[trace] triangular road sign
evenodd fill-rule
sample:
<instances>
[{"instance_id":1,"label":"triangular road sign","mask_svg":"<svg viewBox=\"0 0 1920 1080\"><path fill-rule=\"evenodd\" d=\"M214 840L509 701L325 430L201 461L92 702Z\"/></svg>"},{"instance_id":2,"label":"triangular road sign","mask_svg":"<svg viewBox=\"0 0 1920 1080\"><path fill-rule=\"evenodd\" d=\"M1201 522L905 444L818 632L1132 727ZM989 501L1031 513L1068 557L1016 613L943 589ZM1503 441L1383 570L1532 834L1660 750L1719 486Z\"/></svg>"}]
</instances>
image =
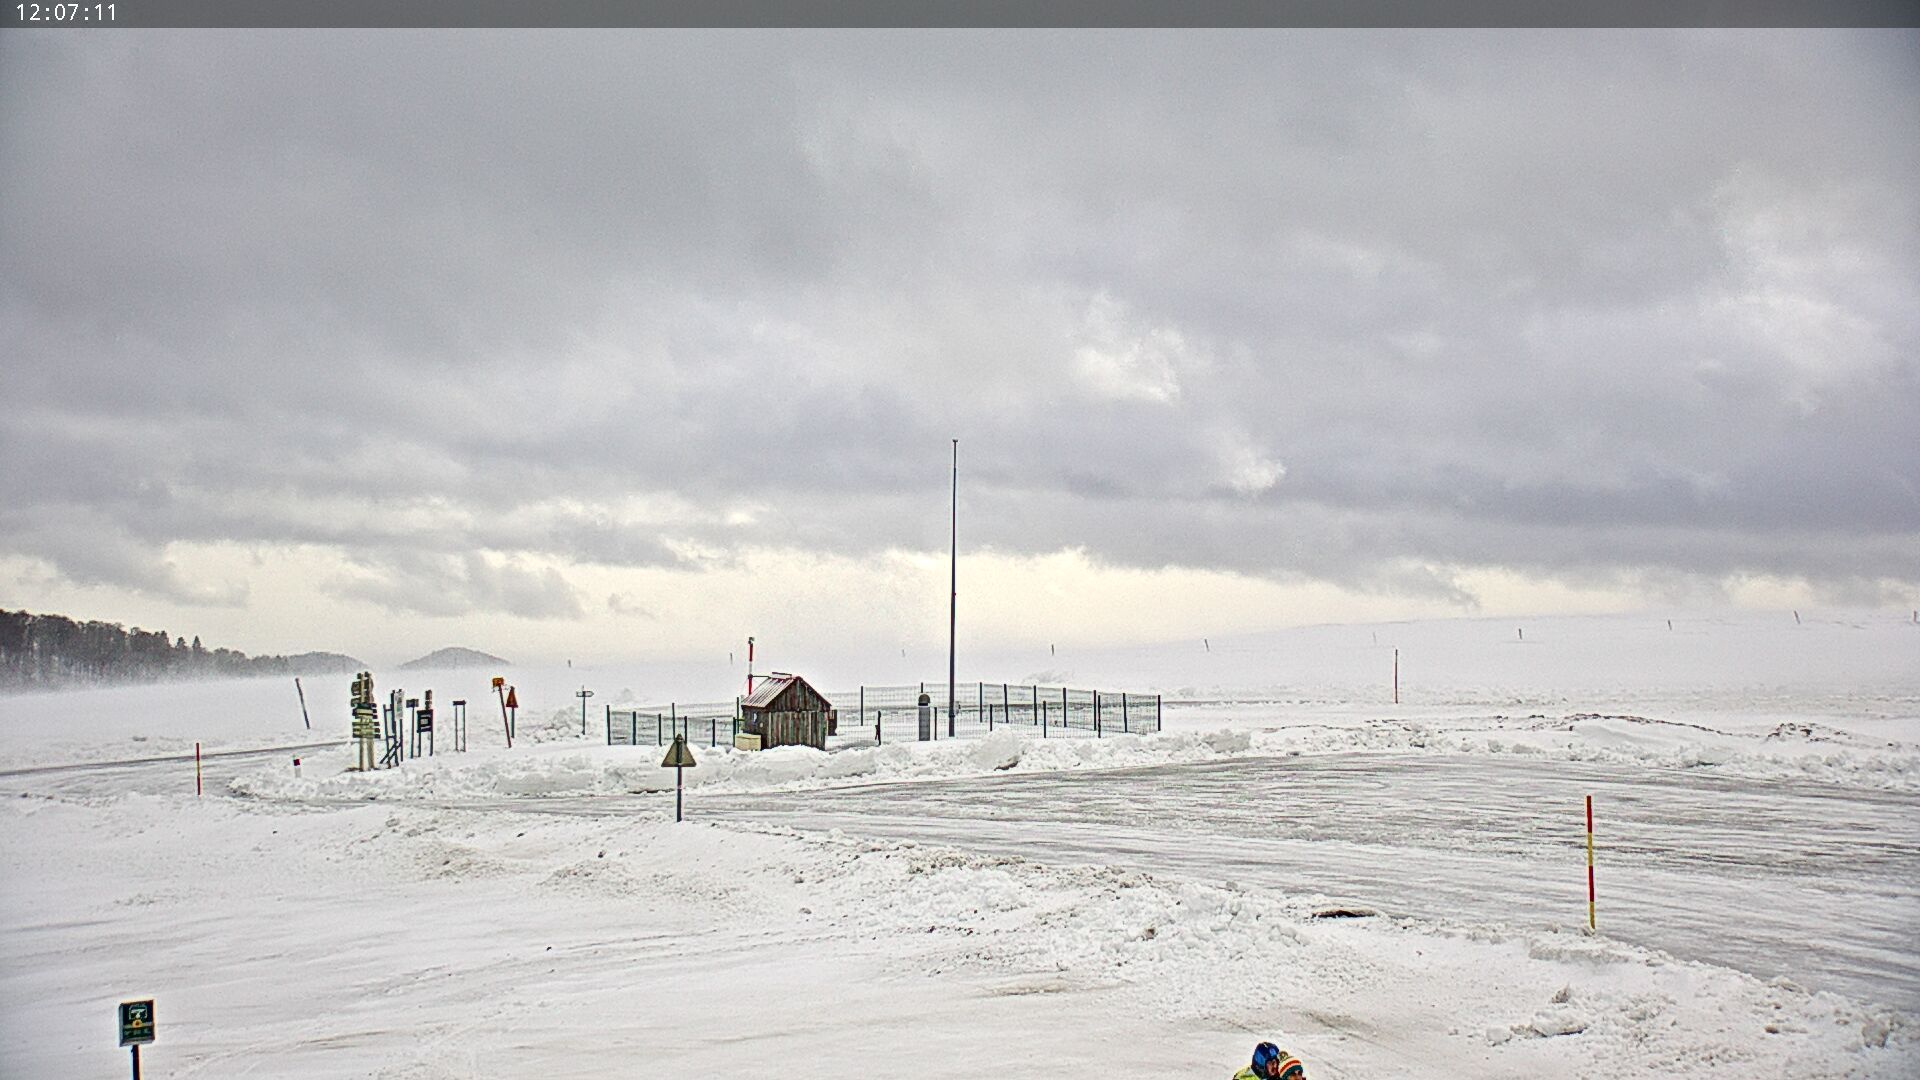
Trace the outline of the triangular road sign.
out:
<instances>
[{"instance_id":1,"label":"triangular road sign","mask_svg":"<svg viewBox=\"0 0 1920 1080\"><path fill-rule=\"evenodd\" d=\"M697 764L688 746L684 735L677 734L662 763L662 767L693 767Z\"/></svg>"},{"instance_id":2,"label":"triangular road sign","mask_svg":"<svg viewBox=\"0 0 1920 1080\"><path fill-rule=\"evenodd\" d=\"M509 686L505 702L506 707L512 709L518 709L516 689Z\"/></svg>"}]
</instances>

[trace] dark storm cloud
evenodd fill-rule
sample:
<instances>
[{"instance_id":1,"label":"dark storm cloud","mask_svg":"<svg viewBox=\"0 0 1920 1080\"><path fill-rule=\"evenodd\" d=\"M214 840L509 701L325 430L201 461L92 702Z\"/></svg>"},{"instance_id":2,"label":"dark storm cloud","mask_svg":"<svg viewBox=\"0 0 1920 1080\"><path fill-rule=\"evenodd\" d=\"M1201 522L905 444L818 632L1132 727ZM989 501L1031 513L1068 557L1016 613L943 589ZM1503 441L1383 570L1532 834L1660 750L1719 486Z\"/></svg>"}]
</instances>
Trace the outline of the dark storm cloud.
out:
<instances>
[{"instance_id":1,"label":"dark storm cloud","mask_svg":"<svg viewBox=\"0 0 1920 1080\"><path fill-rule=\"evenodd\" d=\"M1645 582L1777 573L1853 593L1920 580L1920 213L1920 40L1908 32L1816 34L241 34L5 35L0 65L0 333L4 335L0 549L51 561L66 577L218 602L238 585L180 581L165 546L182 539L326 545L358 569L334 589L408 610L578 613L575 588L522 555L624 566L687 565L687 551L787 543L851 553L943 542L946 438L961 436L971 542L1022 553L1074 546L1117 564L1215 567L1387 589L1452 590L1427 564L1498 566L1567 580Z\"/></svg>"}]
</instances>

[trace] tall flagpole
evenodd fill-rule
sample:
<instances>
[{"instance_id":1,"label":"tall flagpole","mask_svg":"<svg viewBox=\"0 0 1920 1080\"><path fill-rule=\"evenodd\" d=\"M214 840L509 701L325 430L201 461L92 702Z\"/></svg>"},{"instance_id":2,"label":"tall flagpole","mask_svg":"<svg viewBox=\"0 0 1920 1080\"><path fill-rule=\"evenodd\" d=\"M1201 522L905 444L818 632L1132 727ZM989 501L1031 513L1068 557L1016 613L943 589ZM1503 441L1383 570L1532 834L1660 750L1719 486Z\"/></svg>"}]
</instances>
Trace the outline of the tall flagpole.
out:
<instances>
[{"instance_id":1,"label":"tall flagpole","mask_svg":"<svg viewBox=\"0 0 1920 1080\"><path fill-rule=\"evenodd\" d=\"M948 708L949 738L955 735L955 659L957 636L957 437L953 442L953 466L950 571L950 628Z\"/></svg>"}]
</instances>

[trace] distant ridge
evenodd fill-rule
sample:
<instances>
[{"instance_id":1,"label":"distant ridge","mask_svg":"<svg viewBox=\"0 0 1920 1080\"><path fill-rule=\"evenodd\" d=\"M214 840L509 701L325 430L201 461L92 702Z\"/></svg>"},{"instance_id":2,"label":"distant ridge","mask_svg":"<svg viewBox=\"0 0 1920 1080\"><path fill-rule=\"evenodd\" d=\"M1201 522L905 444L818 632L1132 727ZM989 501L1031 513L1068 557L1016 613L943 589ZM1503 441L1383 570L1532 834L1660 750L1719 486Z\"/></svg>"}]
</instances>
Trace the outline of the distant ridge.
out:
<instances>
[{"instance_id":1,"label":"distant ridge","mask_svg":"<svg viewBox=\"0 0 1920 1080\"><path fill-rule=\"evenodd\" d=\"M356 672L367 666L364 662L354 657L340 653L315 651L283 657L286 672L297 674L327 674ZM256 662L276 658L255 658Z\"/></svg>"},{"instance_id":2,"label":"distant ridge","mask_svg":"<svg viewBox=\"0 0 1920 1080\"><path fill-rule=\"evenodd\" d=\"M399 666L400 670L436 669L442 670L484 667L507 666L509 662L496 656L473 649L461 647L446 647Z\"/></svg>"}]
</instances>

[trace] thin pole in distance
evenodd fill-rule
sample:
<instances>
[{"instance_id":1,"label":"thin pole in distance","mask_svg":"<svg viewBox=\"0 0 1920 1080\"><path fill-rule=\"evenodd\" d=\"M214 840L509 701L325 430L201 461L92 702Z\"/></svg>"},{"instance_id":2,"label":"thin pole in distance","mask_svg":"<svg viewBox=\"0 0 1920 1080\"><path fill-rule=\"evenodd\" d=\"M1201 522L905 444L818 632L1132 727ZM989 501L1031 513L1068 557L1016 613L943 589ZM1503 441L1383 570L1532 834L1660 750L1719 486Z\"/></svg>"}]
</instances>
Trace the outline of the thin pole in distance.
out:
<instances>
[{"instance_id":1,"label":"thin pole in distance","mask_svg":"<svg viewBox=\"0 0 1920 1080\"><path fill-rule=\"evenodd\" d=\"M952 442L953 462L950 531L950 624L948 721L949 737L955 736L955 686L957 631L957 452L958 438L953 438Z\"/></svg>"}]
</instances>

